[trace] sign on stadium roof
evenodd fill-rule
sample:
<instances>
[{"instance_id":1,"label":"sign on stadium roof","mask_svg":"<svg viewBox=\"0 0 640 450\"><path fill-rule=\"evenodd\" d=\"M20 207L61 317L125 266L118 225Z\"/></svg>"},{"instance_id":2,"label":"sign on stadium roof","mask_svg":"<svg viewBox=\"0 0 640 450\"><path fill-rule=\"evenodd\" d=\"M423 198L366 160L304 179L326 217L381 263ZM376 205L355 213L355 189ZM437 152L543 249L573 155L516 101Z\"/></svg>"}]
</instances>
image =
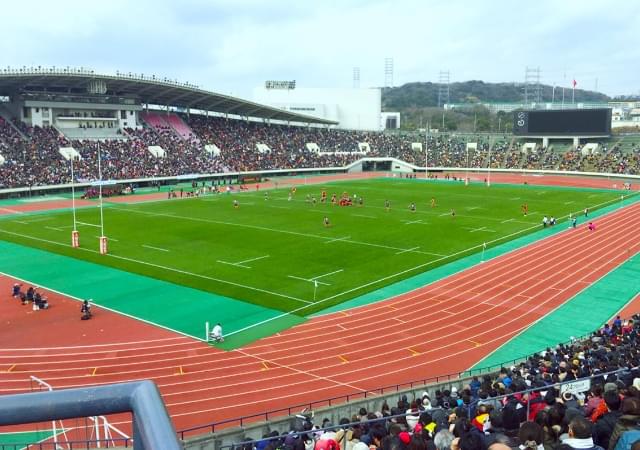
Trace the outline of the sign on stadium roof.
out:
<instances>
[{"instance_id":1,"label":"sign on stadium roof","mask_svg":"<svg viewBox=\"0 0 640 450\"><path fill-rule=\"evenodd\" d=\"M265 81L265 88L268 89L272 89L291 90L295 89L296 85L296 81L295 80L289 81L281 81L267 80L269 81Z\"/></svg>"}]
</instances>

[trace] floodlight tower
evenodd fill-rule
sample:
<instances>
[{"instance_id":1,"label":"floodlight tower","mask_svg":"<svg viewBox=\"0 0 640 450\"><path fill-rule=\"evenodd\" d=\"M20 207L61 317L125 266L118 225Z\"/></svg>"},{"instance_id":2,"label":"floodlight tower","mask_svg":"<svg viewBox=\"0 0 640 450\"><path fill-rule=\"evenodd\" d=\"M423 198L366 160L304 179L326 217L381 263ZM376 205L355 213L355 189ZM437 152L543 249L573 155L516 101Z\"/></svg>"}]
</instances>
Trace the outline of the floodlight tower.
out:
<instances>
[{"instance_id":1,"label":"floodlight tower","mask_svg":"<svg viewBox=\"0 0 640 450\"><path fill-rule=\"evenodd\" d=\"M392 57L387 57L384 62L385 88L392 88L394 84L394 61Z\"/></svg>"},{"instance_id":2,"label":"floodlight tower","mask_svg":"<svg viewBox=\"0 0 640 450\"><path fill-rule=\"evenodd\" d=\"M440 71L438 81L438 107L444 108L444 105L450 103L450 73L447 69L447 71Z\"/></svg>"},{"instance_id":3,"label":"floodlight tower","mask_svg":"<svg viewBox=\"0 0 640 450\"><path fill-rule=\"evenodd\" d=\"M524 98L524 104L527 108L533 103L540 104L541 100L541 84L540 86L541 71L539 66L535 68L531 68L527 66L525 69Z\"/></svg>"},{"instance_id":4,"label":"floodlight tower","mask_svg":"<svg viewBox=\"0 0 640 450\"><path fill-rule=\"evenodd\" d=\"M354 67L353 70L353 88L355 89L359 89L360 87L360 67Z\"/></svg>"}]
</instances>

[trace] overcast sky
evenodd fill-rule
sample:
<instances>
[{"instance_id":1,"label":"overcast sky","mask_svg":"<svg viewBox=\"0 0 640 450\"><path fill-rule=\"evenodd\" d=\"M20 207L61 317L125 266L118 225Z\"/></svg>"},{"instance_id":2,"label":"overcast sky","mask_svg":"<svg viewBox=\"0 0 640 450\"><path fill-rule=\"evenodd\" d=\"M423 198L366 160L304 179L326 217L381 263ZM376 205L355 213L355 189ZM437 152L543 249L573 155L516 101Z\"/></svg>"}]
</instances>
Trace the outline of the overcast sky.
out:
<instances>
[{"instance_id":1,"label":"overcast sky","mask_svg":"<svg viewBox=\"0 0 640 450\"><path fill-rule=\"evenodd\" d=\"M296 80L301 87L352 87L354 66L360 68L361 88L385 85L384 58L394 58L394 86L416 81L438 81L439 70L449 70L451 82L477 79L492 82L524 81L525 66L540 67L542 83L570 86L575 77L579 88L599 90L610 95L640 93L640 1L634 0L613 2L584 0L489 1L485 0L382 0L294 1L213 0L47 1L3 2L0 67L28 65L88 67L104 73L135 72L192 82L205 89L251 98L253 88L269 80Z\"/></svg>"}]
</instances>

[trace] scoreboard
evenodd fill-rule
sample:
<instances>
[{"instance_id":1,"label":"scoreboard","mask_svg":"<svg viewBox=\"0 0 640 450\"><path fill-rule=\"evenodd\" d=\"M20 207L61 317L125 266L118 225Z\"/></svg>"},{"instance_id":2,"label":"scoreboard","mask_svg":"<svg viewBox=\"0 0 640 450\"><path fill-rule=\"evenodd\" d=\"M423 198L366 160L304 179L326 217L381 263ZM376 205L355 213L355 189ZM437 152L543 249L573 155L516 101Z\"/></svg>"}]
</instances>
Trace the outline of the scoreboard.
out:
<instances>
[{"instance_id":1,"label":"scoreboard","mask_svg":"<svg viewBox=\"0 0 640 450\"><path fill-rule=\"evenodd\" d=\"M523 110L514 112L514 122L513 131L514 135L543 137L548 136L566 137L583 136L588 137L611 136L611 109L607 108L600 109L545 110Z\"/></svg>"}]
</instances>

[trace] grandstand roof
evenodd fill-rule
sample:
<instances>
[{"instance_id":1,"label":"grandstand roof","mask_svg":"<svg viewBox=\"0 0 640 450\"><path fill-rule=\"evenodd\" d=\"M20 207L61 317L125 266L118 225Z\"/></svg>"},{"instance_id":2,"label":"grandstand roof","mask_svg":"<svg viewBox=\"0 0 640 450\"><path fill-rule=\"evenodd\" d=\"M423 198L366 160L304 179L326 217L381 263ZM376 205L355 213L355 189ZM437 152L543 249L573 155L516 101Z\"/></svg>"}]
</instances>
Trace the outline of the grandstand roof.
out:
<instances>
[{"instance_id":1,"label":"grandstand roof","mask_svg":"<svg viewBox=\"0 0 640 450\"><path fill-rule=\"evenodd\" d=\"M21 69L0 69L0 96L10 96L25 92L72 93L88 95L89 84L105 82L106 90L105 95L134 97L141 103L194 109L241 116L296 122L335 125L337 122L302 114L293 113L285 110L201 89L195 85L157 77L118 72L114 75L97 74L92 70L68 68L64 69L25 68Z\"/></svg>"}]
</instances>

